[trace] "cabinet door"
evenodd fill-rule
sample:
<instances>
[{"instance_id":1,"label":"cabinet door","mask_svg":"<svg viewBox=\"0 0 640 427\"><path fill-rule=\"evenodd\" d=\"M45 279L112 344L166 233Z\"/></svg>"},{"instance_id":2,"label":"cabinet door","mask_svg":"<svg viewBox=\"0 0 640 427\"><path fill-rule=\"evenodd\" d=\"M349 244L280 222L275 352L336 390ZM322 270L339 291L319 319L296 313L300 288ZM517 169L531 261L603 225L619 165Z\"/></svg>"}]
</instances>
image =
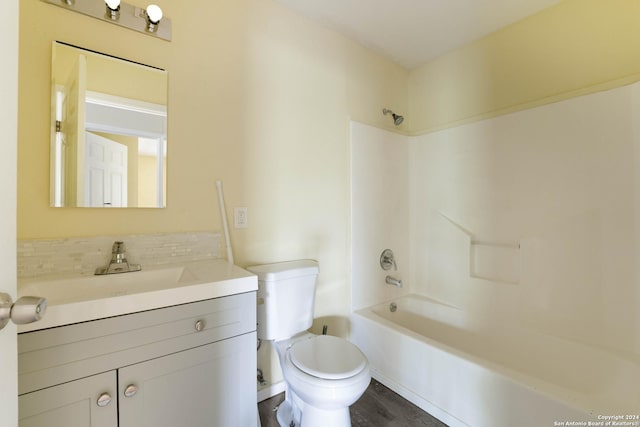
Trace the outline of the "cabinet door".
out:
<instances>
[{"instance_id":1,"label":"cabinet door","mask_svg":"<svg viewBox=\"0 0 640 427\"><path fill-rule=\"evenodd\" d=\"M116 370L70 382L19 396L19 427L117 427L117 397ZM97 401L102 395L100 406ZM111 397L111 401L107 402L107 396Z\"/></svg>"},{"instance_id":2,"label":"cabinet door","mask_svg":"<svg viewBox=\"0 0 640 427\"><path fill-rule=\"evenodd\" d=\"M191 427L234 426L244 427L257 425L256 373L256 334L254 332L119 369L120 427L187 426ZM125 398L127 387L129 396Z\"/></svg>"}]
</instances>

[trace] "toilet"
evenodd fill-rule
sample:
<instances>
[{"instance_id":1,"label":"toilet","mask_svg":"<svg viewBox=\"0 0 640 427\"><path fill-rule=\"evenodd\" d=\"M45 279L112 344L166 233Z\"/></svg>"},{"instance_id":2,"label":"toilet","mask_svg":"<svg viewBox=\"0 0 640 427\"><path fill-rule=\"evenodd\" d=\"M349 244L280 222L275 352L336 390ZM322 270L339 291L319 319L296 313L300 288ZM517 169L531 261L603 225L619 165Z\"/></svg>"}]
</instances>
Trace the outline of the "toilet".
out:
<instances>
[{"instance_id":1,"label":"toilet","mask_svg":"<svg viewBox=\"0 0 640 427\"><path fill-rule=\"evenodd\" d=\"M258 276L257 313L258 324L257 331L258 338L272 342L278 355L285 383L285 399L277 410L277 420L282 427L336 427L351 426L349 406L360 398L370 383L369 365L367 359L357 347L345 339L328 335L315 335L307 331L313 322L316 279L319 271L317 261L299 260L250 267L247 269Z\"/></svg>"}]
</instances>

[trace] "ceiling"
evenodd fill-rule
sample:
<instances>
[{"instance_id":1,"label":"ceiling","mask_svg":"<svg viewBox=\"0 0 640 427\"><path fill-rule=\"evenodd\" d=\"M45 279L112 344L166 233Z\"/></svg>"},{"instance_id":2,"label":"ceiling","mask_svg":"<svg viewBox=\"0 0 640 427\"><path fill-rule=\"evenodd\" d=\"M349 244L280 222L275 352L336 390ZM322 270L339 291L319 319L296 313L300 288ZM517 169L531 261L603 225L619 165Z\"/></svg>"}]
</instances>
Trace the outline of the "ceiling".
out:
<instances>
[{"instance_id":1,"label":"ceiling","mask_svg":"<svg viewBox=\"0 0 640 427\"><path fill-rule=\"evenodd\" d=\"M414 68L436 57L553 5L561 0L276 0L298 13L337 31L369 48L382 54L399 64L409 69Z\"/></svg>"}]
</instances>

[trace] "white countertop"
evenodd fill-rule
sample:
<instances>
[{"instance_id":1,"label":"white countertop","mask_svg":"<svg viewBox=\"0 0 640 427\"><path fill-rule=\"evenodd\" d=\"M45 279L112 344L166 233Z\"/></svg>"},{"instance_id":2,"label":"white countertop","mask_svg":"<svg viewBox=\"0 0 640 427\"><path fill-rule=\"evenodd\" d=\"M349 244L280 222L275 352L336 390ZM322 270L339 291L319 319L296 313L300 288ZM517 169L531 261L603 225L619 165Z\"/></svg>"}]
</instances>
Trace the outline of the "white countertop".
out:
<instances>
[{"instance_id":1,"label":"white countertop","mask_svg":"<svg viewBox=\"0 0 640 427\"><path fill-rule=\"evenodd\" d=\"M36 296L46 298L48 303L47 311L42 319L37 322L18 326L18 332L21 333L154 309L254 291L258 289L257 276L224 260L211 260L175 265L160 266L147 268L143 267L143 271L99 276L87 276L67 278L43 278L18 280L18 296Z\"/></svg>"}]
</instances>

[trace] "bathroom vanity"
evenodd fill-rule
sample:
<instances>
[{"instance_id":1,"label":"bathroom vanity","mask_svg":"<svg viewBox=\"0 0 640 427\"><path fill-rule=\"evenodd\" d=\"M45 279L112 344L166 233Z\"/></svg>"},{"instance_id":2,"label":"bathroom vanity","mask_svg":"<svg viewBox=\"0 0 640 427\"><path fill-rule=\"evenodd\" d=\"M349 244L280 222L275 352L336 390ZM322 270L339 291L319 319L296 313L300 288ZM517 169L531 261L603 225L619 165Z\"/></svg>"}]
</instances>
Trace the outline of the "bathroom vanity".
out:
<instances>
[{"instance_id":1,"label":"bathroom vanity","mask_svg":"<svg viewBox=\"0 0 640 427\"><path fill-rule=\"evenodd\" d=\"M18 336L19 398L20 427L49 427L100 426L111 427L245 425L257 425L256 390L256 277L249 273L222 260L177 267L180 272L176 277L175 269L158 269L139 276L139 287L135 288L136 273L117 275L102 283L98 278L85 278L96 290L94 297L86 296L78 300L77 293L67 292L76 285L67 281L55 281L26 284L19 288L19 294L39 286L42 295L49 299L49 309L42 322L22 327ZM133 281L128 293L118 288L117 280ZM67 311L77 308L75 320ZM157 286L144 282L152 276ZM57 299L55 282L61 296ZM50 297L46 292L47 286L51 287ZM101 286L110 281L111 286Z\"/></svg>"}]
</instances>

